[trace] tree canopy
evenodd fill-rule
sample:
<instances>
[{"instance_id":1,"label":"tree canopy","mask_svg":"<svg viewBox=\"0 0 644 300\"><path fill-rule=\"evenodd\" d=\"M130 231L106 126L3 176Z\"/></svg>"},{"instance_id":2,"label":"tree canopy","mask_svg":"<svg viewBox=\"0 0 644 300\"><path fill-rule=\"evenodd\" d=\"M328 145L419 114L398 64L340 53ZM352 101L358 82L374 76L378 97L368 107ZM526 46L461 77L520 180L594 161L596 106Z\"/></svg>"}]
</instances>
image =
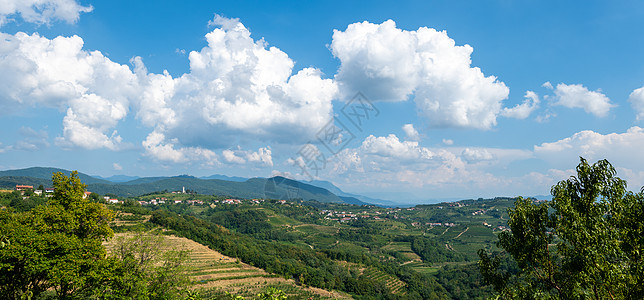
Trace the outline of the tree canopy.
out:
<instances>
[{"instance_id":1,"label":"tree canopy","mask_svg":"<svg viewBox=\"0 0 644 300\"><path fill-rule=\"evenodd\" d=\"M627 190L627 182L616 176L616 171L608 161L603 160L591 165L582 158L576 169L577 175L561 181L551 188L552 201L537 203L533 200L520 198L509 212L510 217L508 224L511 230L501 233L497 245L506 252L491 255L479 249L481 272L487 282L493 284L498 292L506 298L537 299L559 298L564 299L642 299L644 295L644 265L641 254L644 249L644 192L634 193ZM511 271L507 265L517 265L519 270Z\"/></svg>"},{"instance_id":2,"label":"tree canopy","mask_svg":"<svg viewBox=\"0 0 644 300\"><path fill-rule=\"evenodd\" d=\"M83 199L85 185L81 183L77 172L72 172L69 178L62 173L55 173L52 179L56 192L46 205L39 205L30 210L16 213L4 210L0 212L0 235L5 236L9 242L7 246L0 248L0 293L10 298L16 298L36 296L49 289L53 289L59 298L84 293L93 286L100 273L97 262L105 259L106 253L101 243L114 235L108 225L113 213L102 205Z\"/></svg>"},{"instance_id":3,"label":"tree canopy","mask_svg":"<svg viewBox=\"0 0 644 300\"><path fill-rule=\"evenodd\" d=\"M122 239L117 244L119 250L108 257L103 241L112 238L114 234L109 225L114 213L104 205L83 198L85 187L74 170L69 177L61 173L54 173L52 179L55 190L54 196L46 203L25 209L12 209L0 210L0 299L49 299L53 296L58 299L173 299L183 292L179 287L186 283L180 266L185 260L185 253L169 251L162 256L158 247L152 247L154 238L148 235L138 235L129 239Z\"/></svg>"}]
</instances>

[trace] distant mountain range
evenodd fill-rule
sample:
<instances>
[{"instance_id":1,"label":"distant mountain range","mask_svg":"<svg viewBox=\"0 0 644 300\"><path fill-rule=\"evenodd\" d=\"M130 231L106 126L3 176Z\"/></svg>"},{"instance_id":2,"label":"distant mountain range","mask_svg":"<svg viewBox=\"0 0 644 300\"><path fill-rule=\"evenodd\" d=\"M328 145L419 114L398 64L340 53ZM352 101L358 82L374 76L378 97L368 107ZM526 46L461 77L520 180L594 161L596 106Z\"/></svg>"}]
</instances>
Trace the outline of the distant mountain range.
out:
<instances>
[{"instance_id":1,"label":"distant mountain range","mask_svg":"<svg viewBox=\"0 0 644 300\"><path fill-rule=\"evenodd\" d=\"M88 185L87 190L103 195L112 194L121 197L132 197L159 191L180 191L184 188L202 194L247 198L267 198L289 200L301 199L306 200L316 200L320 202L346 203L360 205L368 204L385 205L396 205L392 202L346 193L331 183L326 181L302 182L278 176L270 178L253 178L231 177L223 175L214 175L199 178L187 175L168 177L140 177L120 175L104 178L89 175L79 172L79 177L83 183ZM0 171L0 188L12 188L19 184L52 187L51 177L53 172L62 172L68 176L72 171L57 168L34 167L24 169Z\"/></svg>"}]
</instances>

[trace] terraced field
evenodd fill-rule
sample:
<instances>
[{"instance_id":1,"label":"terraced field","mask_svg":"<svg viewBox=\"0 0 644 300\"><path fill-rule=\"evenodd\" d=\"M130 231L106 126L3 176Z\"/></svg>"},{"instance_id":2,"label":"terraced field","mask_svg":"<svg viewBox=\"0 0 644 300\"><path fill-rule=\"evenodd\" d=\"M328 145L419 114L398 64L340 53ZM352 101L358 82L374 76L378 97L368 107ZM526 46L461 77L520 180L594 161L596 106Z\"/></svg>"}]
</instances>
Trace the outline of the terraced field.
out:
<instances>
[{"instance_id":1,"label":"terraced field","mask_svg":"<svg viewBox=\"0 0 644 300\"><path fill-rule=\"evenodd\" d=\"M390 242L390 243L383 247L382 248L383 250L390 251L394 251L402 253L409 261L410 262L422 262L422 258L412 251L411 246L409 242Z\"/></svg>"},{"instance_id":2,"label":"terraced field","mask_svg":"<svg viewBox=\"0 0 644 300\"><path fill-rule=\"evenodd\" d=\"M363 265L352 263L345 262L344 265L351 270L358 271L359 274L367 276L370 279L377 281L384 281L388 289L392 291L395 294L400 293L404 293L402 290L405 288L406 284L402 281L394 276L386 273L375 268L371 267L366 267Z\"/></svg>"},{"instance_id":3,"label":"terraced field","mask_svg":"<svg viewBox=\"0 0 644 300\"><path fill-rule=\"evenodd\" d=\"M276 275L267 273L263 270L240 262L234 258L226 256L205 246L188 239L174 236L160 235L162 242L160 246L160 252L171 251L188 251L189 255L187 270L193 289L200 290L202 295L208 298L218 298L228 292L246 297L251 297L263 291L269 287L275 287L286 292L288 296L297 299L352 299L349 295L338 292L332 292L315 288L298 286L294 280L282 278ZM105 244L109 252L114 248L114 243L120 239L134 236L134 233L116 233L115 238Z\"/></svg>"}]
</instances>

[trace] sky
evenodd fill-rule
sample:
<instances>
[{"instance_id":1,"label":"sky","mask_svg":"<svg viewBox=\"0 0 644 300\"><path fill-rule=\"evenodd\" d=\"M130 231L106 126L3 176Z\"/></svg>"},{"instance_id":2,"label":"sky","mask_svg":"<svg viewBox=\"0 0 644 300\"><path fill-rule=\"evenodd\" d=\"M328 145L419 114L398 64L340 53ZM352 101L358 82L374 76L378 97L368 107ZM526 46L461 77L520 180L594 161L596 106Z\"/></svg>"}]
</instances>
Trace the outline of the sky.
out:
<instances>
[{"instance_id":1,"label":"sky","mask_svg":"<svg viewBox=\"0 0 644 300\"><path fill-rule=\"evenodd\" d=\"M483 197L548 195L552 185L573 175L581 156L592 163L607 158L633 191L644 185L644 34L644 2L634 1L404 1L394 4L384 1L297 1L143 1L3 0L0 13L0 170L37 166L58 167L94 175L167 176L171 175L266 177L279 175L300 180L327 180L346 191L405 203Z\"/></svg>"}]
</instances>

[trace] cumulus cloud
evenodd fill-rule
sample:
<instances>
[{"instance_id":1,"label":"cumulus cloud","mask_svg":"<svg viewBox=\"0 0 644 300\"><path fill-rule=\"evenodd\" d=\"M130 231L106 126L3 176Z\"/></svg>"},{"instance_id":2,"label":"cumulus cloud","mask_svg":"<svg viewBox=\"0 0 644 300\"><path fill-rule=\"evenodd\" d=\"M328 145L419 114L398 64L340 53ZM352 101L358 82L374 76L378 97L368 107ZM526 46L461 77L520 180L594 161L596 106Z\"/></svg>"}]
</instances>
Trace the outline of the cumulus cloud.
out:
<instances>
[{"instance_id":1,"label":"cumulus cloud","mask_svg":"<svg viewBox=\"0 0 644 300\"><path fill-rule=\"evenodd\" d=\"M224 150L222 153L223 156L226 162L242 164L246 162L244 158L241 157L236 155L234 151L230 150Z\"/></svg>"},{"instance_id":2,"label":"cumulus cloud","mask_svg":"<svg viewBox=\"0 0 644 300\"><path fill-rule=\"evenodd\" d=\"M113 163L113 169L119 171L123 170L123 168L120 164L116 163Z\"/></svg>"},{"instance_id":3,"label":"cumulus cloud","mask_svg":"<svg viewBox=\"0 0 644 300\"><path fill-rule=\"evenodd\" d=\"M640 121L644 118L644 87L636 89L630 94L628 100L631 104L632 108L635 110L636 114L636 118L639 122Z\"/></svg>"},{"instance_id":4,"label":"cumulus cloud","mask_svg":"<svg viewBox=\"0 0 644 300\"><path fill-rule=\"evenodd\" d=\"M216 16L210 25L220 26L206 35L207 46L200 50L189 52L190 72L174 79L168 74L149 74L142 79L147 84L136 116L146 124L179 144L187 146L227 147L240 136L258 140L288 143L303 142L310 138L332 118L331 100L337 96L337 88L332 79L323 79L320 70L312 68L305 68L293 74L294 63L286 53L275 47L269 47L264 40L253 40L248 29L238 20ZM141 60L135 60L135 70L137 74L147 74Z\"/></svg>"},{"instance_id":5,"label":"cumulus cloud","mask_svg":"<svg viewBox=\"0 0 644 300\"><path fill-rule=\"evenodd\" d=\"M215 165L219 164L218 157L214 151L199 147L181 147L176 139L166 140L164 134L154 131L147 136L147 138L142 143L147 155L155 160L166 163L177 163L202 162L208 165Z\"/></svg>"},{"instance_id":6,"label":"cumulus cloud","mask_svg":"<svg viewBox=\"0 0 644 300\"><path fill-rule=\"evenodd\" d=\"M535 110L539 107L540 100L538 96L535 92L531 91L526 91L523 103L519 104L514 107L510 108L504 108L501 114L506 117L514 118L519 119L525 119Z\"/></svg>"},{"instance_id":7,"label":"cumulus cloud","mask_svg":"<svg viewBox=\"0 0 644 300\"><path fill-rule=\"evenodd\" d=\"M69 23L74 23L78 21L80 13L86 13L93 10L92 6L82 6L75 0L3 0L0 6L0 26L12 21L14 16L20 15L24 21L39 24L49 24L54 20L60 20Z\"/></svg>"},{"instance_id":8,"label":"cumulus cloud","mask_svg":"<svg viewBox=\"0 0 644 300\"><path fill-rule=\"evenodd\" d=\"M335 178L335 182L346 186L373 189L382 191L388 187L434 190L449 194L463 196L470 192L490 191L494 190L496 196L509 190L518 191L518 186L534 191L536 186L528 184L530 177L522 178L497 176L491 171L507 168L511 163L533 158L534 154L531 150L475 147L437 147L429 148L421 146L416 142L402 141L395 135L391 134L387 136L368 136L359 147L345 149L336 155L322 177ZM542 180L552 184L551 176L543 176ZM472 194L478 196L482 194Z\"/></svg>"},{"instance_id":9,"label":"cumulus cloud","mask_svg":"<svg viewBox=\"0 0 644 300\"><path fill-rule=\"evenodd\" d=\"M534 146L534 152L537 157L554 165L569 165L577 163L580 155L590 161L594 161L602 159L607 159L613 164L640 170L644 169L644 160L640 159L641 155L641 151L644 147L644 129L636 126L629 128L625 133L617 133L603 134L589 130L578 132L569 137L554 142L544 143Z\"/></svg>"},{"instance_id":10,"label":"cumulus cloud","mask_svg":"<svg viewBox=\"0 0 644 300\"><path fill-rule=\"evenodd\" d=\"M454 144L454 141L450 139L444 139L442 140L443 144L450 146Z\"/></svg>"},{"instance_id":11,"label":"cumulus cloud","mask_svg":"<svg viewBox=\"0 0 644 300\"><path fill-rule=\"evenodd\" d=\"M51 40L36 34L29 35L20 32L14 35L0 33L0 67L3 71L0 75L0 107L5 114L27 107L52 107L67 111L63 124L63 136L57 139L57 144L67 147L80 147L88 149L106 148L115 150L120 148L122 139L114 130L115 125L126 116L131 99L136 98L137 84L136 76L130 71L129 67L113 62L97 51L90 52L82 50L84 42L79 36L58 37Z\"/></svg>"},{"instance_id":12,"label":"cumulus cloud","mask_svg":"<svg viewBox=\"0 0 644 300\"><path fill-rule=\"evenodd\" d=\"M376 137L372 135L368 136L363 142L360 149L363 153L378 155L384 157L393 157L401 159L430 159L434 154L429 149L419 146L417 141L400 141L396 135L391 134L386 137Z\"/></svg>"},{"instance_id":13,"label":"cumulus cloud","mask_svg":"<svg viewBox=\"0 0 644 300\"><path fill-rule=\"evenodd\" d=\"M463 150L462 154L461 154L463 158L469 162L474 162L494 159L494 157L492 153L491 153L486 149L475 149L467 148Z\"/></svg>"},{"instance_id":14,"label":"cumulus cloud","mask_svg":"<svg viewBox=\"0 0 644 300\"><path fill-rule=\"evenodd\" d=\"M332 79L323 79L319 69L305 68L293 74L294 63L287 54L275 47L269 47L263 39L253 41L247 28L237 20L216 16L211 25L220 26L206 35L207 46L200 50L189 52L190 72L175 78L165 71L160 74L149 73L140 57L131 59L132 68L113 62L98 51L84 51L82 38L75 36L50 39L34 34L18 33L14 35L0 33L0 107L0 114L10 114L29 107L49 107L65 112L62 134L56 140L57 145L67 148L104 149L119 150L129 146L117 132L118 125L132 112L141 123L152 131L141 144L147 155L164 162L185 162L193 158L212 160L216 157L210 149L225 148L238 143L240 137L273 142L298 143L309 139L332 118L332 101L337 95L337 87ZM270 149L266 148L247 159L271 165Z\"/></svg>"},{"instance_id":15,"label":"cumulus cloud","mask_svg":"<svg viewBox=\"0 0 644 300\"><path fill-rule=\"evenodd\" d=\"M418 141L420 138L420 136L418 132L414 127L413 124L405 124L402 128L405 133L408 140L414 141Z\"/></svg>"},{"instance_id":16,"label":"cumulus cloud","mask_svg":"<svg viewBox=\"0 0 644 300\"><path fill-rule=\"evenodd\" d=\"M560 105L569 108L581 108L588 113L590 113L598 117L605 117L611 109L617 105L611 103L610 99L602 93L600 89L593 91L588 90L587 88L580 84L567 85L563 83L559 83L554 90L555 95L554 100L554 105ZM554 89L551 83L547 82L543 86L550 89Z\"/></svg>"},{"instance_id":17,"label":"cumulus cloud","mask_svg":"<svg viewBox=\"0 0 644 300\"><path fill-rule=\"evenodd\" d=\"M362 92L373 100L390 101L405 101L413 94L420 114L428 119L430 124L437 127L463 127L489 129L496 124L496 118L501 111L503 101L509 95L509 89L493 76L486 77L479 68L471 66L471 56L473 49L470 45L459 46L443 31L422 27L415 31L407 31L396 28L395 21L389 20L381 24L374 24L366 22L350 24L345 31L334 30L333 39L330 47L333 53L342 63L336 77L342 97L346 99L358 91Z\"/></svg>"},{"instance_id":18,"label":"cumulus cloud","mask_svg":"<svg viewBox=\"0 0 644 300\"><path fill-rule=\"evenodd\" d=\"M230 163L243 164L250 162L257 163L264 166L273 166L272 156L272 152L270 147L260 148L255 152L243 150L239 147L235 150L229 149L222 151L222 155L225 161Z\"/></svg>"}]
</instances>

